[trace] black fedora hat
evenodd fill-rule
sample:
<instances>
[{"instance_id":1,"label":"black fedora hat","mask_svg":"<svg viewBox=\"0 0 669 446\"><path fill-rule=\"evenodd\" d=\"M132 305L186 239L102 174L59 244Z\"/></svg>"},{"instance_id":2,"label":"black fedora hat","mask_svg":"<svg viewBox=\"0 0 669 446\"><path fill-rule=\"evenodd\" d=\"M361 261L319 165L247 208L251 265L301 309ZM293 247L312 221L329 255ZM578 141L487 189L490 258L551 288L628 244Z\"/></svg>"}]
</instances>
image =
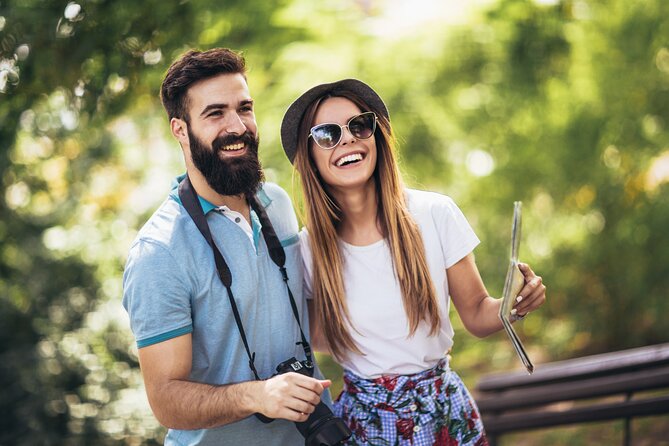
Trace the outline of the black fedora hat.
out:
<instances>
[{"instance_id":1,"label":"black fedora hat","mask_svg":"<svg viewBox=\"0 0 669 446\"><path fill-rule=\"evenodd\" d=\"M335 95L340 92L352 92L358 96L373 108L380 111L389 121L389 113L383 101L380 97L370 86L359 80L355 79L345 79L334 82L321 84L308 90L295 100L289 107L284 115L281 127L281 143L288 158L293 164L297 149L298 134L301 121L307 108L316 100L321 97L328 95Z\"/></svg>"}]
</instances>

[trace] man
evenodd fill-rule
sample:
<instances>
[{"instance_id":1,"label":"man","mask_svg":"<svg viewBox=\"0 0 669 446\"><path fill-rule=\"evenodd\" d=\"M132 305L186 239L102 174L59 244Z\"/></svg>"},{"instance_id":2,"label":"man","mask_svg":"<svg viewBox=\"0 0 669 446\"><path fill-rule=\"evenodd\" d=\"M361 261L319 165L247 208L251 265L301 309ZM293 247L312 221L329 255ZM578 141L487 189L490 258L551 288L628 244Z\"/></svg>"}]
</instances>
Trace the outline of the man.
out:
<instances>
[{"instance_id":1,"label":"man","mask_svg":"<svg viewBox=\"0 0 669 446\"><path fill-rule=\"evenodd\" d=\"M150 405L157 419L169 429L165 445L274 445L295 445L305 442L293 423L307 421L330 382L291 372L272 377L278 364L292 357L305 358L299 330L279 268L270 259L257 213L250 207L247 197L255 195L264 208L285 251L289 285L301 316L307 314L302 292L302 274L295 215L287 194L275 184L261 184L262 171L258 158L258 136L253 103L246 80L244 58L229 49L214 49L204 52L190 51L179 58L168 70L161 89L161 99L169 117L171 130L183 150L188 180L197 195L214 241L230 269L235 302L251 354L247 354L227 291L218 274L212 249L184 207L177 186L142 228L130 250L124 274L124 302L137 343L140 364ZM261 422L255 413L277 420L267 424ZM249 363L254 362L260 380L255 379Z\"/></svg>"}]
</instances>

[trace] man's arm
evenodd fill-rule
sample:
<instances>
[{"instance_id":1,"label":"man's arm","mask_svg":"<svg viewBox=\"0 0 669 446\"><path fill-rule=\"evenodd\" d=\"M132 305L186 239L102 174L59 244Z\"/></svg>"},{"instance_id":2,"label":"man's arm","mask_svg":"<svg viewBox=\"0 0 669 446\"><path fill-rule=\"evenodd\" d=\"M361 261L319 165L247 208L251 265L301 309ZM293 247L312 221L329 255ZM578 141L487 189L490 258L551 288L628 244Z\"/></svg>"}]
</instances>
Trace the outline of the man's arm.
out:
<instances>
[{"instance_id":1,"label":"man's arm","mask_svg":"<svg viewBox=\"0 0 669 446\"><path fill-rule=\"evenodd\" d=\"M330 385L330 381L322 381L295 373L282 374L264 381L253 381L224 385L213 385L188 381L192 363L192 335L188 334L139 349L139 360L150 405L158 421L169 428L180 429L198 429L211 428L235 422L256 413L260 413L271 418L281 418L298 422L306 421L309 415L320 401L320 394Z\"/></svg>"}]
</instances>

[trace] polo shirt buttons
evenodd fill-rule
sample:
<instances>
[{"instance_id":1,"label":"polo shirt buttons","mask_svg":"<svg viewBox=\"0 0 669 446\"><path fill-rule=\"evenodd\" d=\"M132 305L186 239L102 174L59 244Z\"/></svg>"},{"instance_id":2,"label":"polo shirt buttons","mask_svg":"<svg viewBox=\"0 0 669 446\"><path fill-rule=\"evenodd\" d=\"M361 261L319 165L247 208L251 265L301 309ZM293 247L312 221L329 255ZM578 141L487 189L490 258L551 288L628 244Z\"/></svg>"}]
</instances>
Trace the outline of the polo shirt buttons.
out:
<instances>
[{"instance_id":1,"label":"polo shirt buttons","mask_svg":"<svg viewBox=\"0 0 669 446\"><path fill-rule=\"evenodd\" d=\"M417 409L417 405L413 404L410 406L410 410L415 412Z\"/></svg>"},{"instance_id":2,"label":"polo shirt buttons","mask_svg":"<svg viewBox=\"0 0 669 446\"><path fill-rule=\"evenodd\" d=\"M236 217L235 220L236 223L240 223L241 220L240 217Z\"/></svg>"},{"instance_id":3,"label":"polo shirt buttons","mask_svg":"<svg viewBox=\"0 0 669 446\"><path fill-rule=\"evenodd\" d=\"M417 425L416 424L413 428L413 431L417 433L418 432L421 430L421 427Z\"/></svg>"}]
</instances>

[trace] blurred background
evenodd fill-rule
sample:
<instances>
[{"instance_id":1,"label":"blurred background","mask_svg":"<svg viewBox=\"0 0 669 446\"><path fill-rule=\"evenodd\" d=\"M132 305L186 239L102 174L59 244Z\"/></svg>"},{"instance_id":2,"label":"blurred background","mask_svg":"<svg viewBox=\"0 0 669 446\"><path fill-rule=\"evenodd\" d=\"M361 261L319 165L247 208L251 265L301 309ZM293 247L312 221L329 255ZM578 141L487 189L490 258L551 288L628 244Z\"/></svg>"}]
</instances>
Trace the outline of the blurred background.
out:
<instances>
[{"instance_id":1,"label":"blurred background","mask_svg":"<svg viewBox=\"0 0 669 446\"><path fill-rule=\"evenodd\" d=\"M161 445L164 431L151 415L142 385L135 345L121 301L121 278L127 250L138 229L168 193L171 179L185 170L178 143L171 137L158 94L163 74L173 59L188 49L224 46L245 51L261 137L261 157L268 180L279 183L299 202L299 191L279 142L279 123L288 104L311 84L355 76L371 84L386 100L400 145L401 166L409 186L439 191L454 197L483 242L476 251L478 265L491 295L500 296L508 260L513 200L523 200L522 260L530 263L549 287L547 304L516 327L537 367L546 362L669 341L669 2L662 0L502 0L498 1L388 0L274 0L178 1L82 0L78 1L0 0L0 414L0 445ZM457 328L452 364L472 389L480 375L522 368L504 332L480 341L467 333L453 310L452 318ZM619 441L620 424L613 422L509 436L504 444L606 444ZM650 445L669 437L669 419L663 417L634 421ZM339 370L328 358L320 358L325 372L340 390Z\"/></svg>"}]
</instances>

